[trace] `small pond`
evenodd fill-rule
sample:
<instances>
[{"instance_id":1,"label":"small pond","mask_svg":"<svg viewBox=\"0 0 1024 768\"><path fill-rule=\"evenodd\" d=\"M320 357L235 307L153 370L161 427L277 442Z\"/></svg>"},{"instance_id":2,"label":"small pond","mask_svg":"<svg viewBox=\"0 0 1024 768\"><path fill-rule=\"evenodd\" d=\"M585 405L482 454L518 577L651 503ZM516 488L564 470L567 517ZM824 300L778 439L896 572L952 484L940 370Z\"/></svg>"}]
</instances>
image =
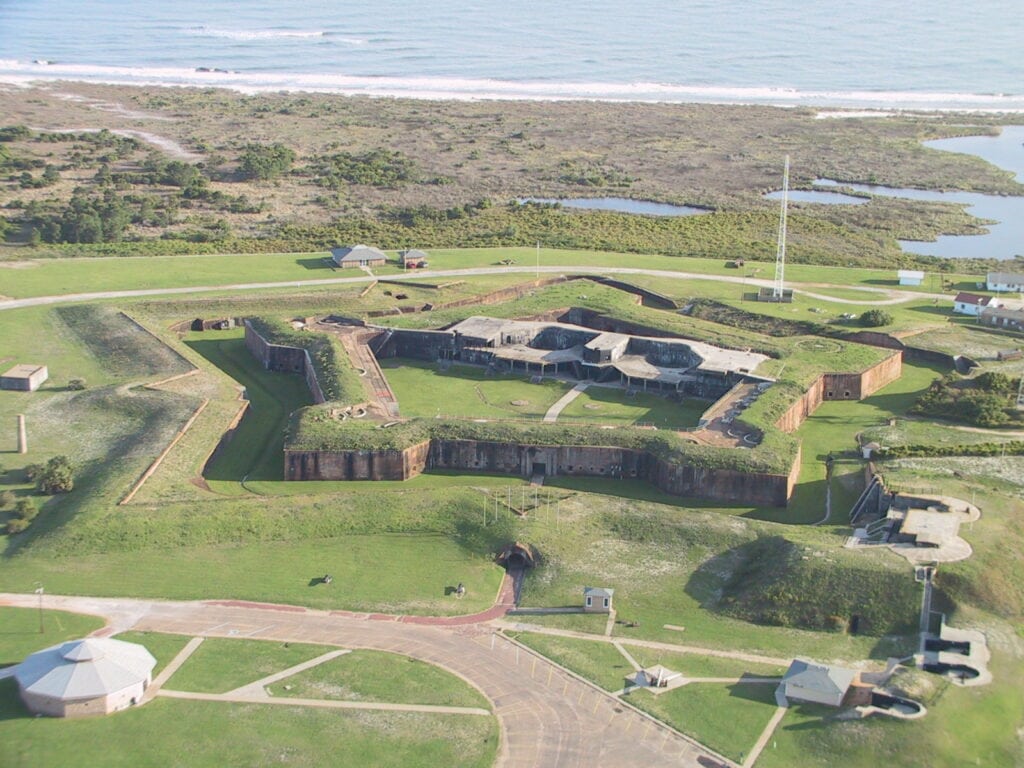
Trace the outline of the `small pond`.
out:
<instances>
[{"instance_id":1,"label":"small pond","mask_svg":"<svg viewBox=\"0 0 1024 768\"><path fill-rule=\"evenodd\" d=\"M616 197L598 198L567 198L563 199L549 198L530 198L518 198L519 203L531 203L559 204L565 207L574 208L611 211L654 216L688 216L709 213L708 209Z\"/></svg>"},{"instance_id":2,"label":"small pond","mask_svg":"<svg viewBox=\"0 0 1024 768\"><path fill-rule=\"evenodd\" d=\"M872 195L964 204L972 216L997 222L987 226L988 233L981 235L940 235L935 242L899 241L905 253L957 258L970 257L1006 260L1024 252L1024 196L1013 197L954 191L946 192L837 182L829 179L818 179L813 183L820 189L790 191L790 201L832 204L862 204L866 199L841 194L830 188L840 187ZM1014 173L1019 181L1024 181L1024 126L1005 126L999 136L975 136L926 142L927 146L945 151L973 154ZM772 199L781 199L782 192L774 192L765 196Z\"/></svg>"}]
</instances>

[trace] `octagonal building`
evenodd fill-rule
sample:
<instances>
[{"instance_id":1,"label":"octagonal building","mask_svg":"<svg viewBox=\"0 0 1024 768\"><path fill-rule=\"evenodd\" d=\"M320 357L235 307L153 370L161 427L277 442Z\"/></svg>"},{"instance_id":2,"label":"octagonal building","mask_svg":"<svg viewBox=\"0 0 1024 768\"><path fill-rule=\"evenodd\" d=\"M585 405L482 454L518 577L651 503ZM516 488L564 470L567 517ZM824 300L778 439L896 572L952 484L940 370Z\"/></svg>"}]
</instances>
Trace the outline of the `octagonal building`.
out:
<instances>
[{"instance_id":1,"label":"octagonal building","mask_svg":"<svg viewBox=\"0 0 1024 768\"><path fill-rule=\"evenodd\" d=\"M156 661L146 648L137 644L106 638L87 638L53 646L28 656L15 670L14 674L23 701L30 712L57 717L79 717L110 713L140 703L150 682Z\"/></svg>"}]
</instances>

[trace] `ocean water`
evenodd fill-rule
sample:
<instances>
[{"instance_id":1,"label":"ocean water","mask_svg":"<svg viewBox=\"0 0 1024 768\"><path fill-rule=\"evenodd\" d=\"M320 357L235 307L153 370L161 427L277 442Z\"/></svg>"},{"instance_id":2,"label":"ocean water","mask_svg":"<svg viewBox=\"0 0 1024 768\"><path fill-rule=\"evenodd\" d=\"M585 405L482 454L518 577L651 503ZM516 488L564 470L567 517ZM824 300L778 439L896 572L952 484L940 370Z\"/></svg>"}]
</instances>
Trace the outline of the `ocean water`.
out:
<instances>
[{"instance_id":1,"label":"ocean water","mask_svg":"<svg viewBox=\"0 0 1024 768\"><path fill-rule=\"evenodd\" d=\"M774 104L844 107L991 110L1024 112L1024 17L1019 0L929 0L928 4L881 0L818 0L811 4L771 0L563 0L557 3L498 0L362 0L305 0L300 5L271 0L0 0L0 82L21 83L39 79L72 79L123 83L216 86L248 91L297 90L436 98L585 99Z\"/></svg>"}]
</instances>

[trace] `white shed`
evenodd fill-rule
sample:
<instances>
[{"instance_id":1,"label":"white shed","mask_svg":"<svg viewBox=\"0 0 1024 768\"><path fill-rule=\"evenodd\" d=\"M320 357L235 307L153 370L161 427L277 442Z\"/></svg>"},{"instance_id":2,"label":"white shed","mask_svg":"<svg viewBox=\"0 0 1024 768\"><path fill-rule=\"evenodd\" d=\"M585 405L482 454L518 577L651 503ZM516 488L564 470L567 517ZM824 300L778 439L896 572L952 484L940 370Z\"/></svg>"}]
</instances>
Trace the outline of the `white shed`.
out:
<instances>
[{"instance_id":1,"label":"white shed","mask_svg":"<svg viewBox=\"0 0 1024 768\"><path fill-rule=\"evenodd\" d=\"M900 285L913 286L919 286L923 283L924 277L924 272L915 270L898 270L897 274L899 283Z\"/></svg>"}]
</instances>

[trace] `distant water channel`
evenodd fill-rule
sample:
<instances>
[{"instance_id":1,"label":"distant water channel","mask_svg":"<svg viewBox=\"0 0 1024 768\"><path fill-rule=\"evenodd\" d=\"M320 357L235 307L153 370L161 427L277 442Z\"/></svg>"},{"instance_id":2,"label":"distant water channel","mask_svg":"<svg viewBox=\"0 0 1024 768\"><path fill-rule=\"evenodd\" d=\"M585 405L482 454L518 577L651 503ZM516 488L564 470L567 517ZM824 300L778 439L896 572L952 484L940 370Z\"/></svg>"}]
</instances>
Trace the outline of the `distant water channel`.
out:
<instances>
[{"instance_id":1,"label":"distant water channel","mask_svg":"<svg viewBox=\"0 0 1024 768\"><path fill-rule=\"evenodd\" d=\"M935 242L899 241L906 253L952 258L990 258L1008 260L1019 254L1024 255L1024 196L1011 197L955 191L946 192L838 182L830 179L817 179L814 183L821 190L800 190L790 192L790 199L799 202L831 204L861 204L867 200L827 189L837 187L873 195L966 204L970 215L999 222L987 226L988 233L981 235L942 235ZM1018 180L1024 182L1024 126L1006 126L998 137L978 136L938 140L925 143L931 148L976 155L999 167L1012 171ZM772 199L781 199L781 192L772 192L765 196Z\"/></svg>"},{"instance_id":2,"label":"distant water channel","mask_svg":"<svg viewBox=\"0 0 1024 768\"><path fill-rule=\"evenodd\" d=\"M708 209L616 197L605 198L567 198L563 199L549 198L521 198L516 202L523 203L559 204L565 207L583 209L612 211L653 216L688 216L709 213Z\"/></svg>"}]
</instances>

